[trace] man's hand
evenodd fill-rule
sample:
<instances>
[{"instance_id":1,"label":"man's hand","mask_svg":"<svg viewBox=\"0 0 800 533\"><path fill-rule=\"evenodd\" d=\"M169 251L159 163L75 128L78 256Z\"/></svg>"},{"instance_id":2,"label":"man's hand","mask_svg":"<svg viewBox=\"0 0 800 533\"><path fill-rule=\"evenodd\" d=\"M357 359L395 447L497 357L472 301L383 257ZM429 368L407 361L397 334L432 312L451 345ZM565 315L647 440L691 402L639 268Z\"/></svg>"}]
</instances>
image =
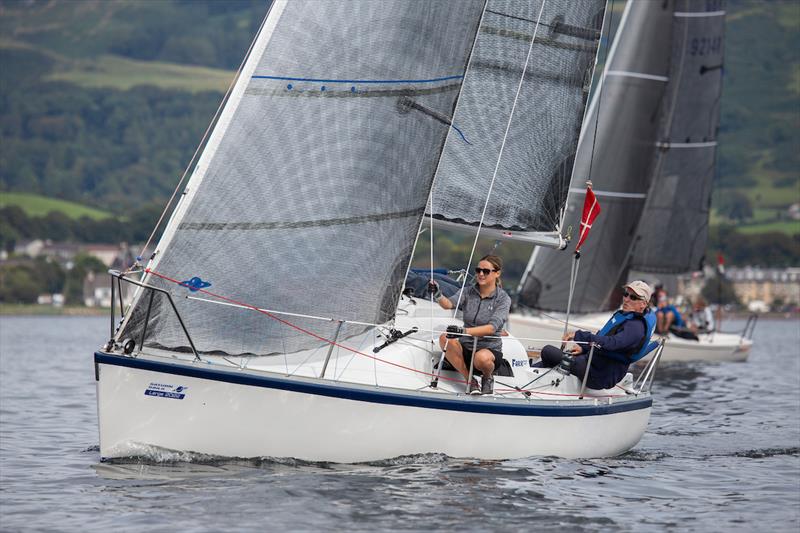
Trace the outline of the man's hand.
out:
<instances>
[{"instance_id":1,"label":"man's hand","mask_svg":"<svg viewBox=\"0 0 800 533\"><path fill-rule=\"evenodd\" d=\"M428 293L433 295L434 300L438 300L443 295L438 284L435 280L431 279L428 283L427 287Z\"/></svg>"},{"instance_id":2,"label":"man's hand","mask_svg":"<svg viewBox=\"0 0 800 533\"><path fill-rule=\"evenodd\" d=\"M568 332L570 333L566 333L562 338L562 340L567 341L572 341L574 338L575 333L573 332Z\"/></svg>"},{"instance_id":3,"label":"man's hand","mask_svg":"<svg viewBox=\"0 0 800 533\"><path fill-rule=\"evenodd\" d=\"M465 332L465 328L461 326L455 325L451 325L447 327L447 331L446 338L457 338Z\"/></svg>"}]
</instances>

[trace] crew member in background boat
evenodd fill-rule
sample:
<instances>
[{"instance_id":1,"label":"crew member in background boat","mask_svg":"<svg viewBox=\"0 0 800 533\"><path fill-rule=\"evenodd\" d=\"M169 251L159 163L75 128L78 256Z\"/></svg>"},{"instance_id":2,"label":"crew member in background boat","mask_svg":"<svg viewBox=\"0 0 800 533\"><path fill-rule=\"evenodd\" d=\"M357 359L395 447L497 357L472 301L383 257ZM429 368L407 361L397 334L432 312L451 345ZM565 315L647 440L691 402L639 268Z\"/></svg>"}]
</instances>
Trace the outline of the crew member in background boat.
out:
<instances>
[{"instance_id":1,"label":"crew member in background boat","mask_svg":"<svg viewBox=\"0 0 800 533\"><path fill-rule=\"evenodd\" d=\"M690 319L689 327L693 333L712 333L715 329L715 324L713 314L706 301L702 296L695 300Z\"/></svg>"},{"instance_id":2,"label":"crew member in background boat","mask_svg":"<svg viewBox=\"0 0 800 533\"><path fill-rule=\"evenodd\" d=\"M662 297L666 298L667 296L666 290L664 289L662 284L656 284L652 295L650 300L650 304L654 311L658 308L658 302Z\"/></svg>"},{"instance_id":3,"label":"crew member in background boat","mask_svg":"<svg viewBox=\"0 0 800 533\"><path fill-rule=\"evenodd\" d=\"M676 328L685 328L685 323L680 313L675 306L670 303L667 293L664 291L658 297L656 313L657 323L656 332L662 335L666 335Z\"/></svg>"},{"instance_id":4,"label":"crew member in background boat","mask_svg":"<svg viewBox=\"0 0 800 533\"><path fill-rule=\"evenodd\" d=\"M445 309L454 309L457 304L462 312L464 326L452 325L439 338L440 347L445 351L445 357L452 367L465 377L469 378L469 365L472 357L473 337L478 338L474 362L474 367L482 376L480 389L475 378L468 384L468 393L473 394L493 394L494 374L505 376L512 376L513 372L502 354L502 342L499 337L507 321L511 303L511 299L501 286L500 279L503 261L496 255L486 255L480 259L475 269L476 284L465 287L449 298L442 295L437 283L431 279L429 287L439 305Z\"/></svg>"},{"instance_id":5,"label":"crew member in background boat","mask_svg":"<svg viewBox=\"0 0 800 533\"><path fill-rule=\"evenodd\" d=\"M581 379L585 376L590 348L588 343L594 342L596 346L593 355L587 379L587 387L593 389L608 389L617 384L627 373L630 364L646 355L651 334L655 328L656 318L648 305L653 291L646 282L638 280L625 284L621 310L616 311L605 325L596 334L580 330L566 334L563 340L581 343L572 349L571 354L566 354L559 348L549 345L544 346L541 352L541 361L533 366L540 367L554 367L558 365L569 368L570 373Z\"/></svg>"}]
</instances>

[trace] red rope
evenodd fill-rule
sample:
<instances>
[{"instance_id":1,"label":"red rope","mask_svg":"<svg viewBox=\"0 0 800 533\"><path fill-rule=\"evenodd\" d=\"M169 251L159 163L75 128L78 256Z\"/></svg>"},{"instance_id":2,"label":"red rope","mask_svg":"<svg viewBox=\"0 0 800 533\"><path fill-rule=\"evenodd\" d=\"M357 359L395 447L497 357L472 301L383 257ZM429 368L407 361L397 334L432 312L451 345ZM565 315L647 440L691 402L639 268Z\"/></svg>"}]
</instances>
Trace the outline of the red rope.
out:
<instances>
[{"instance_id":1,"label":"red rope","mask_svg":"<svg viewBox=\"0 0 800 533\"><path fill-rule=\"evenodd\" d=\"M230 303L237 305L256 311L298 331L313 337L321 341L365 357L403 369L422 374L434 378L435 374L426 372L389 361L364 353L321 336L305 329L264 310L252 305L248 304L202 289L197 289L197 291ZM149 269L145 269L146 273L151 274L160 278L185 287L184 283ZM465 383L467 380L451 378L440 376L439 379L444 380Z\"/></svg>"},{"instance_id":2,"label":"red rope","mask_svg":"<svg viewBox=\"0 0 800 533\"><path fill-rule=\"evenodd\" d=\"M204 289L197 289L197 291L218 299L256 311L269 317L283 324L326 343L365 357L380 362L402 369L432 377L436 374L423 371L379 358L374 356L325 338L317 334L307 330L258 307L235 300L212 292ZM535 389L498 389L498 391L519 392L530 392L533 394L537 394L568 397L575 397L580 395L545 392L536 392ZM164 280L186 287L184 283L159 273L148 268L144 271ZM466 380L439 376L440 380L456 382L466 384ZM592 396L593 398L602 397L619 397L622 395L610 395L606 396Z\"/></svg>"}]
</instances>

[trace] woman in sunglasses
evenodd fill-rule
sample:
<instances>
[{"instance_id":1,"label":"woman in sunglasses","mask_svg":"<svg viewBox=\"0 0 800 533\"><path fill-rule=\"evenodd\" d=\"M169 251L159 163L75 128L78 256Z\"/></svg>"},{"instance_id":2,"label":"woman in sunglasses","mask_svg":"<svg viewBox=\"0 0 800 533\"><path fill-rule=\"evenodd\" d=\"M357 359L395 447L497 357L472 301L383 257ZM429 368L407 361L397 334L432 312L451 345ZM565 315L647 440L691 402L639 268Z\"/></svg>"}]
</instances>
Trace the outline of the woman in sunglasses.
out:
<instances>
[{"instance_id":1,"label":"woman in sunglasses","mask_svg":"<svg viewBox=\"0 0 800 533\"><path fill-rule=\"evenodd\" d=\"M442 296L435 282L431 286L436 300L443 309L454 309L458 304L458 309L462 311L464 326L449 326L447 332L440 336L439 342L447 360L459 373L468 378L470 361L473 356L473 338L478 339L474 357L474 367L482 376L480 389L475 378L469 383L467 391L471 394L493 394L493 374L509 376L513 374L509 363L503 359L500 335L507 320L511 303L511 299L501 287L500 278L502 267L502 260L496 255L486 255L480 259L475 269L475 284L464 288L449 298Z\"/></svg>"},{"instance_id":2,"label":"woman in sunglasses","mask_svg":"<svg viewBox=\"0 0 800 533\"><path fill-rule=\"evenodd\" d=\"M595 348L587 380L587 387L593 389L608 389L617 384L625 375L630 364L647 353L649 341L656 324L655 316L648 306L653 291L645 281L633 281L623 287L624 291L622 306L596 334L579 330L565 335L563 340L581 343L576 345L567 356L560 349L550 345L544 346L541 352L541 362L533 366L553 367L563 363L562 367L568 367L571 373L582 380L587 368L589 348L588 343L595 342Z\"/></svg>"}]
</instances>

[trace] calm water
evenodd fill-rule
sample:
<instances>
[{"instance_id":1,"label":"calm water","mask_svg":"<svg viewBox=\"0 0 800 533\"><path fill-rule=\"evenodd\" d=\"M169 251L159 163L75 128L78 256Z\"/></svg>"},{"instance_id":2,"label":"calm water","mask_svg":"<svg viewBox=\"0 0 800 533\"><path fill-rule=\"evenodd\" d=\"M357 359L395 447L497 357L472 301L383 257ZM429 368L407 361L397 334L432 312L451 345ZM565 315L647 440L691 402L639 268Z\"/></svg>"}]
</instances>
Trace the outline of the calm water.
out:
<instances>
[{"instance_id":1,"label":"calm water","mask_svg":"<svg viewBox=\"0 0 800 533\"><path fill-rule=\"evenodd\" d=\"M92 352L107 336L108 319L79 317L0 317L0 530L125 531L178 529L182 532L226 530L448 530L687 531L798 531L800 520L800 321L761 321L755 331L755 348L747 363L699 364L662 368L654 390L655 404L648 432L635 450L619 458L581 461L545 458L490 462L427 456L370 465L332 465L230 461L199 464L191 457L166 455L146 462L111 464L99 462Z\"/></svg>"}]
</instances>

